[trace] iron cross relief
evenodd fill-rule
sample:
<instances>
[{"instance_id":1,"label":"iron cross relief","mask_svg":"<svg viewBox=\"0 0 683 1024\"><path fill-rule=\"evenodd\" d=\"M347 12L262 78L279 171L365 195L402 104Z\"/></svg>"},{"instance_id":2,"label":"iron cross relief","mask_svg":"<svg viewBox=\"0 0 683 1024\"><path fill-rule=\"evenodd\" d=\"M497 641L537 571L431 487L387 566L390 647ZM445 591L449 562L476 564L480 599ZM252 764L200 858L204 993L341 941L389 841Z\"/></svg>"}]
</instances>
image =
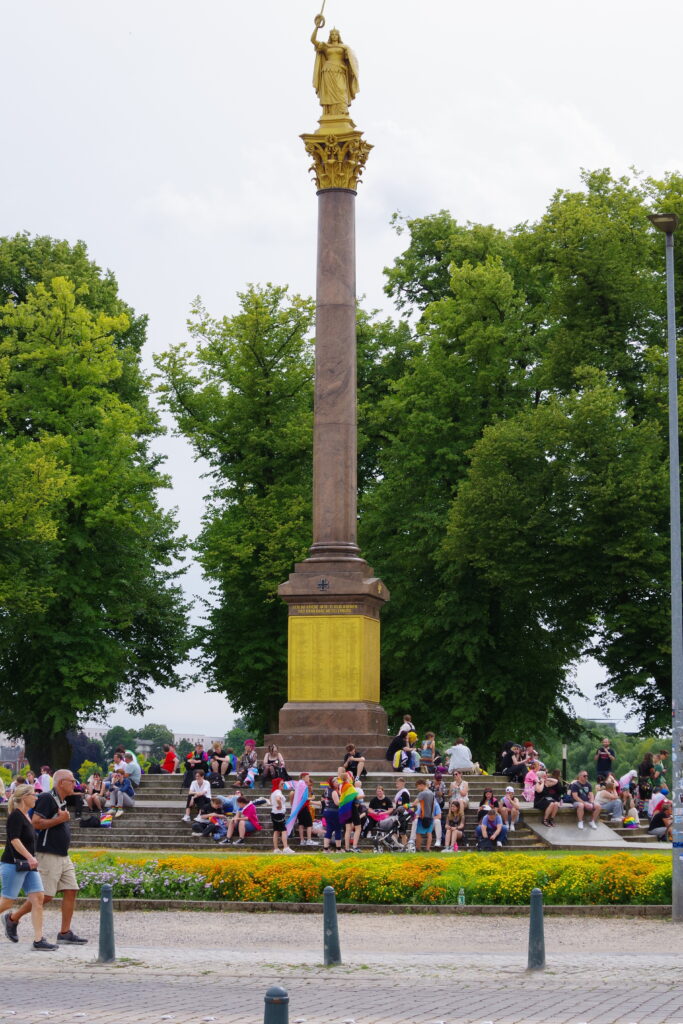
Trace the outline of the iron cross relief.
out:
<instances>
[{"instance_id":1,"label":"iron cross relief","mask_svg":"<svg viewBox=\"0 0 683 1024\"><path fill-rule=\"evenodd\" d=\"M318 581L317 586L320 591L326 591L330 589L330 584L328 580L323 577Z\"/></svg>"}]
</instances>

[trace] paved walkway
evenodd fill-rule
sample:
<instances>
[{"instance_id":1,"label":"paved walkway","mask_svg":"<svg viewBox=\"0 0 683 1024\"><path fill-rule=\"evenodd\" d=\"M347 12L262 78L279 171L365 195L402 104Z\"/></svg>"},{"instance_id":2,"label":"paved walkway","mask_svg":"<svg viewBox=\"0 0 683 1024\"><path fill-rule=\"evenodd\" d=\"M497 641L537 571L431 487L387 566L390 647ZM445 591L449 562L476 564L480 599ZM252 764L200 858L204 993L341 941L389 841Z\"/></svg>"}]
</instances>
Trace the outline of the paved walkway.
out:
<instances>
[{"instance_id":1,"label":"paved walkway","mask_svg":"<svg viewBox=\"0 0 683 1024\"><path fill-rule=\"evenodd\" d=\"M503 917L442 919L340 916L343 967L323 969L321 917L269 914L125 913L116 916L118 962L112 966L95 965L97 917L91 911L78 914L78 929L92 938L89 946L41 954L30 951L27 921L22 924L20 945L0 944L2 1000L0 1024L26 1024L48 1020L55 1024L186 1024L254 1024L263 1020L263 995L271 984L282 984L290 994L290 1024L434 1024L585 1024L683 1024L683 987L680 983L683 928L668 921L613 919L606 921L573 918L547 919L545 928L547 963L545 972L526 973L527 923ZM56 932L56 911L47 911L46 936Z\"/></svg>"}]
</instances>

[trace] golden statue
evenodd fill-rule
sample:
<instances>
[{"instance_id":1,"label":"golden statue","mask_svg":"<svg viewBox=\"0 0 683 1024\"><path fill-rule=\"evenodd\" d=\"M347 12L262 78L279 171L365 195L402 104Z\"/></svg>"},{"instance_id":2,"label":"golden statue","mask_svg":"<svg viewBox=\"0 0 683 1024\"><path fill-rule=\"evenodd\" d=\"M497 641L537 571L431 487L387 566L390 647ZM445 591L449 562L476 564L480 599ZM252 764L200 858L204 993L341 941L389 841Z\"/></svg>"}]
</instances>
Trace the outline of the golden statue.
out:
<instances>
[{"instance_id":1,"label":"golden statue","mask_svg":"<svg viewBox=\"0 0 683 1024\"><path fill-rule=\"evenodd\" d=\"M335 117L348 117L349 107L359 90L358 65L355 55L351 49L342 42L339 31L335 28L330 31L328 43L318 41L317 33L325 24L325 19L322 13L315 17L315 28L311 37L311 41L316 49L316 55L313 78L313 85L323 109L323 114Z\"/></svg>"},{"instance_id":2,"label":"golden statue","mask_svg":"<svg viewBox=\"0 0 683 1024\"><path fill-rule=\"evenodd\" d=\"M332 28L327 43L317 40L318 31L325 26L324 1L322 11L314 18L315 26L311 40L316 51L313 84L322 108L318 131L301 136L313 163L311 167L318 190L335 189L356 189L372 146L364 140L349 114L349 106L359 91L359 74L357 60L352 50L344 44L337 28Z\"/></svg>"}]
</instances>

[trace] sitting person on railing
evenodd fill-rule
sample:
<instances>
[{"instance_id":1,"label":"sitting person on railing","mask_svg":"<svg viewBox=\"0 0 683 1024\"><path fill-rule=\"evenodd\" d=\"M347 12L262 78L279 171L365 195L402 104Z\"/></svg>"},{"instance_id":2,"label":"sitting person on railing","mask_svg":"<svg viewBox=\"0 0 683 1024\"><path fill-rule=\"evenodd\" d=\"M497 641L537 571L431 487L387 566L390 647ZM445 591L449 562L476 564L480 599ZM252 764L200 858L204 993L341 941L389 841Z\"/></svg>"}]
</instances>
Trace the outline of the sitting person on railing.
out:
<instances>
[{"instance_id":1,"label":"sitting person on railing","mask_svg":"<svg viewBox=\"0 0 683 1024\"><path fill-rule=\"evenodd\" d=\"M247 836L262 829L254 803L242 795L236 798L238 811L234 818L228 822L227 835L222 845L242 845ZM238 832L238 837L233 843L233 836L236 828Z\"/></svg>"},{"instance_id":2,"label":"sitting person on railing","mask_svg":"<svg viewBox=\"0 0 683 1024\"><path fill-rule=\"evenodd\" d=\"M189 794L187 798L185 815L182 820L186 822L192 821L190 812L194 808L198 813L202 813L211 806L211 788L210 784L206 778L204 770L200 769L195 772L195 780L190 784Z\"/></svg>"}]
</instances>

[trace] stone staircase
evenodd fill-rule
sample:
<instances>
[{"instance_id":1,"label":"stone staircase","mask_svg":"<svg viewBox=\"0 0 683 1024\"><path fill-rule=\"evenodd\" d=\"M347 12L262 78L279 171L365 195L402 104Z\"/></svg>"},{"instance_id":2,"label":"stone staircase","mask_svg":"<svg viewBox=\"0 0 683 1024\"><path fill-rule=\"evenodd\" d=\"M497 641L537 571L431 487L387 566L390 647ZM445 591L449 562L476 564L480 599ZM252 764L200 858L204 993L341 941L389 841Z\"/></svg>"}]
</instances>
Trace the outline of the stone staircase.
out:
<instances>
[{"instance_id":1,"label":"stone staircase","mask_svg":"<svg viewBox=\"0 0 683 1024\"><path fill-rule=\"evenodd\" d=\"M77 821L72 821L72 849L87 848L122 850L147 850L166 853L213 850L218 847L210 838L192 838L191 826L183 821L186 792L180 790L181 775L171 776L144 776L138 789L135 808L126 810L123 816L115 820L111 828L101 829L80 828ZM469 776L470 804L466 817L466 840L473 849L478 805L485 787L492 786L497 796L503 794L507 781L504 777L488 776ZM262 831L249 837L242 847L222 846L217 848L227 853L246 851L266 852L272 849L272 834L270 824L270 803L258 807L259 820L263 827ZM396 793L396 779L406 784L411 794L416 795L415 781L421 776L384 772L369 774L364 781L366 800L372 799L376 785L383 785L388 795ZM511 851L543 848L542 841L520 821L515 832L510 834L507 848ZM329 772L311 772L316 796L329 776ZM247 793L253 798L269 796L269 788L262 788L258 785ZM0 840L4 843L6 804L0 813ZM228 778L227 788L215 791L221 794L229 794L234 790ZM291 838L291 845L298 850L299 840L295 830ZM362 841L362 849L372 849L369 841ZM301 852L312 853L314 848L303 847Z\"/></svg>"}]
</instances>

